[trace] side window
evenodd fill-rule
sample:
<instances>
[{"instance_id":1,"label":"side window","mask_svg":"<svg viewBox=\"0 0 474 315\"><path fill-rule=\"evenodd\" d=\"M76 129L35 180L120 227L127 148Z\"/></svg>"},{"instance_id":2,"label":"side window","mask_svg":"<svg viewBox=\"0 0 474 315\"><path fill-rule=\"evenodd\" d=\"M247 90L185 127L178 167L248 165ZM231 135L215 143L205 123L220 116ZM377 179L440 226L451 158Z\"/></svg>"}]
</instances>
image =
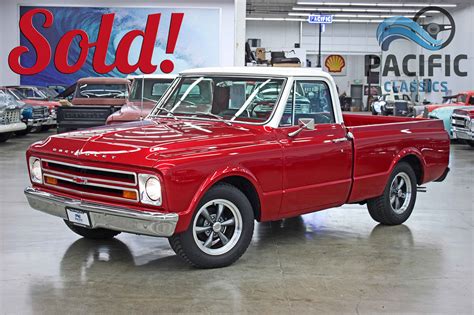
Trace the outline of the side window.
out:
<instances>
[{"instance_id":1,"label":"side window","mask_svg":"<svg viewBox=\"0 0 474 315\"><path fill-rule=\"evenodd\" d=\"M408 101L410 101L410 97L409 96L404 94L403 96L403 100Z\"/></svg>"},{"instance_id":2,"label":"side window","mask_svg":"<svg viewBox=\"0 0 474 315\"><path fill-rule=\"evenodd\" d=\"M474 95L471 95L470 98L470 102L469 103L470 105L474 105Z\"/></svg>"},{"instance_id":3,"label":"side window","mask_svg":"<svg viewBox=\"0 0 474 315\"><path fill-rule=\"evenodd\" d=\"M320 81L308 81L295 81L294 85L285 108L280 125L282 126L297 125L300 118L313 118L316 124L335 123L335 120L330 92L328 85L324 82Z\"/></svg>"}]
</instances>

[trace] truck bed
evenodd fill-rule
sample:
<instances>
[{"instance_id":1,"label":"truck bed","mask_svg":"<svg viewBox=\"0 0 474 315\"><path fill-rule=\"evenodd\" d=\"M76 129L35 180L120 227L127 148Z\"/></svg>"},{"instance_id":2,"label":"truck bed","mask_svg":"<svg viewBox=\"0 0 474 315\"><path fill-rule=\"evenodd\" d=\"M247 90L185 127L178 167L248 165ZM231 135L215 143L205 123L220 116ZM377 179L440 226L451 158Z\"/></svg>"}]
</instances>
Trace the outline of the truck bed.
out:
<instances>
[{"instance_id":1,"label":"truck bed","mask_svg":"<svg viewBox=\"0 0 474 315\"><path fill-rule=\"evenodd\" d=\"M418 163L418 185L441 178L449 161L449 138L441 120L421 119L402 117L377 116L350 114L344 114L343 118L348 131L352 133L354 138L353 185L349 202L357 202L382 194L387 179L394 165L400 160L401 156L409 155L408 159L412 159L413 163Z\"/></svg>"}]
</instances>

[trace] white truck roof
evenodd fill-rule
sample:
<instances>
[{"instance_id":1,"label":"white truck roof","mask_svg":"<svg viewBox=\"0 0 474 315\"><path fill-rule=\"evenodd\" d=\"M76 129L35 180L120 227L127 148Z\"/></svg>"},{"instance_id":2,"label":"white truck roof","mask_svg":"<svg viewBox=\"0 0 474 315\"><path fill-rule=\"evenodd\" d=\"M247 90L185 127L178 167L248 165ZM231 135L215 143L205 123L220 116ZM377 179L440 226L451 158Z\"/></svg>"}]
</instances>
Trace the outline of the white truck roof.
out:
<instances>
[{"instance_id":1,"label":"white truck roof","mask_svg":"<svg viewBox=\"0 0 474 315\"><path fill-rule=\"evenodd\" d=\"M149 79L175 79L177 76L177 74L144 74L140 75L129 75L128 74L127 79L133 80L131 79L142 79L140 78Z\"/></svg>"},{"instance_id":2,"label":"white truck roof","mask_svg":"<svg viewBox=\"0 0 474 315\"><path fill-rule=\"evenodd\" d=\"M328 73L323 71L319 68L303 68L281 67L260 67L256 66L254 67L221 67L201 68L191 69L180 72L180 74L185 75L191 75L214 74L222 75L224 74L243 75L271 76L292 77L323 77L328 79L332 79Z\"/></svg>"}]
</instances>

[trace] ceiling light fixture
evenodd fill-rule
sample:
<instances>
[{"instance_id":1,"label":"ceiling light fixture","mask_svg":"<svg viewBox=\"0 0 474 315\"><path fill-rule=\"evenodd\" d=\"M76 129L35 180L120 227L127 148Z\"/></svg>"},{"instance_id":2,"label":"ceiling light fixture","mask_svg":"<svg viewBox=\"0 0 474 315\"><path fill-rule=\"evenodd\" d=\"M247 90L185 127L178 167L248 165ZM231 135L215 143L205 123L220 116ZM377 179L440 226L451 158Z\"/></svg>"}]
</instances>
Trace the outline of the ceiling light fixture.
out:
<instances>
[{"instance_id":1,"label":"ceiling light fixture","mask_svg":"<svg viewBox=\"0 0 474 315\"><path fill-rule=\"evenodd\" d=\"M302 5L325 6L356 6L375 7L373 6L380 7L425 7L433 5L440 7L457 7L457 4L437 4L431 3L433 4L427 3L389 3L391 2L383 3L372 3L350 2L323 2L301 1L297 1L297 5Z\"/></svg>"}]
</instances>

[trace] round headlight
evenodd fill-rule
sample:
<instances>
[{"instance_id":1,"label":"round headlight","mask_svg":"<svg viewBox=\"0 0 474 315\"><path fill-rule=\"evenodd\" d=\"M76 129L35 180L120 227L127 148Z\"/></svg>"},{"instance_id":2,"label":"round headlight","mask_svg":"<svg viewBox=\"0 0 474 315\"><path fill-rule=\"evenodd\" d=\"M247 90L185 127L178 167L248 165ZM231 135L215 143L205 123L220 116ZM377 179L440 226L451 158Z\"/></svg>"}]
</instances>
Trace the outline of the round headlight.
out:
<instances>
[{"instance_id":1,"label":"round headlight","mask_svg":"<svg viewBox=\"0 0 474 315\"><path fill-rule=\"evenodd\" d=\"M151 200L156 201L160 200L161 198L161 185L160 181L156 178L154 177L150 177L146 182L145 187L145 191L147 195Z\"/></svg>"},{"instance_id":2,"label":"round headlight","mask_svg":"<svg viewBox=\"0 0 474 315\"><path fill-rule=\"evenodd\" d=\"M37 159L32 163L31 168L31 172L32 180L36 182L42 182L42 176L41 161L38 159Z\"/></svg>"}]
</instances>

